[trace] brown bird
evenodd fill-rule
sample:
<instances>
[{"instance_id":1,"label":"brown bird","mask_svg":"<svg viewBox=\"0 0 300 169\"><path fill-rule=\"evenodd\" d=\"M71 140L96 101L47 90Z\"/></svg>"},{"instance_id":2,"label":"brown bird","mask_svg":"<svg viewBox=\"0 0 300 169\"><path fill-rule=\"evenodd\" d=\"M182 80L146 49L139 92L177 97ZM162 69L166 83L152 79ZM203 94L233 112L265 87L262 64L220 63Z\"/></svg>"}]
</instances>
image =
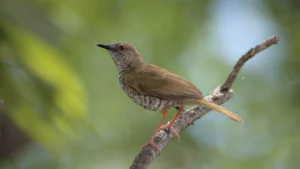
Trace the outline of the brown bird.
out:
<instances>
[{"instance_id":1,"label":"brown bird","mask_svg":"<svg viewBox=\"0 0 300 169\"><path fill-rule=\"evenodd\" d=\"M162 119L158 127L153 134L151 138L145 145L151 144L159 152L159 148L153 141L156 134L163 129L168 129L176 136L180 139L180 137L176 131L172 127L175 121L182 111L185 105L203 105L211 109L215 110L236 121L242 123L243 121L235 114L216 104L208 102L203 99L202 92L194 86L194 85L178 75L177 75L157 66L147 63L144 61L135 47L127 43L117 42L119 43L108 44L96 44L98 46L108 50L119 72L119 83L126 94L137 104L147 109L160 112ZM179 106L178 111L169 124L163 125L163 124L168 114L168 109Z\"/></svg>"}]
</instances>

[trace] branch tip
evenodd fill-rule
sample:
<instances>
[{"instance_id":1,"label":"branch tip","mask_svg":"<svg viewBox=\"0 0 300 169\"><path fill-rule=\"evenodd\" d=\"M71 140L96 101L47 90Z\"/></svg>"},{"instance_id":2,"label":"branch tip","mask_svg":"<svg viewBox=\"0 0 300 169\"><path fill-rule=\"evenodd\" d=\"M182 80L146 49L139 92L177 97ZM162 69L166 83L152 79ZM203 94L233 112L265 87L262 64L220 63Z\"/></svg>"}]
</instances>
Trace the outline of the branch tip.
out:
<instances>
[{"instance_id":1,"label":"branch tip","mask_svg":"<svg viewBox=\"0 0 300 169\"><path fill-rule=\"evenodd\" d=\"M259 44L254 47L253 47L246 52L237 62L234 66L223 85L221 87L221 91L225 92L229 90L232 86L232 85L236 78L242 67L247 61L255 56L255 55L271 46L272 45L277 44L279 41L279 37L277 36L271 36L271 37L265 40Z\"/></svg>"}]
</instances>

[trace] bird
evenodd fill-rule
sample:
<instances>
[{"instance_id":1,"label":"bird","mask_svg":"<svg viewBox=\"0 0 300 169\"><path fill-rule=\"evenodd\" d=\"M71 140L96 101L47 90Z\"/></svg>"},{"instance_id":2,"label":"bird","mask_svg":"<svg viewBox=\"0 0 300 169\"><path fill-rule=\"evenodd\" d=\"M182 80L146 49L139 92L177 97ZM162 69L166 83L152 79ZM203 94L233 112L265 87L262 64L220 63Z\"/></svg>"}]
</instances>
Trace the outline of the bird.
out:
<instances>
[{"instance_id":1,"label":"bird","mask_svg":"<svg viewBox=\"0 0 300 169\"><path fill-rule=\"evenodd\" d=\"M108 51L118 70L119 76L119 85L132 101L146 109L158 112L162 115L162 119L148 142L145 143L143 147L150 144L154 149L160 152L159 148L153 141L157 133L161 130L168 129L180 140L180 136L172 127L174 123L183 110L185 106L201 105L214 110L226 116L239 123L243 123L243 120L237 115L218 105L204 100L202 92L190 82L184 79L184 78L165 69L149 63L143 60L138 50L131 44L123 42L117 42L110 44L97 44L97 46L105 49ZM167 117L169 109L177 107L177 112L170 122L164 125L164 123Z\"/></svg>"}]
</instances>

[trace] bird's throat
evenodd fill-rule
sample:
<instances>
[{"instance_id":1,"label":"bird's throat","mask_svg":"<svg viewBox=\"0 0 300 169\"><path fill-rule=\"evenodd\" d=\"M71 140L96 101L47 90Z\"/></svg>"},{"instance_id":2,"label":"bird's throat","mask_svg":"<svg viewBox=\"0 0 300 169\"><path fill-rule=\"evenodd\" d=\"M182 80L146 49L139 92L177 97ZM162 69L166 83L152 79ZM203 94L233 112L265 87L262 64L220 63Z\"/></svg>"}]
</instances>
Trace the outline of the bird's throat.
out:
<instances>
[{"instance_id":1,"label":"bird's throat","mask_svg":"<svg viewBox=\"0 0 300 169\"><path fill-rule=\"evenodd\" d=\"M128 72L133 69L139 66L143 66L142 65L144 62L141 60L114 60L116 66L119 72L119 74Z\"/></svg>"}]
</instances>

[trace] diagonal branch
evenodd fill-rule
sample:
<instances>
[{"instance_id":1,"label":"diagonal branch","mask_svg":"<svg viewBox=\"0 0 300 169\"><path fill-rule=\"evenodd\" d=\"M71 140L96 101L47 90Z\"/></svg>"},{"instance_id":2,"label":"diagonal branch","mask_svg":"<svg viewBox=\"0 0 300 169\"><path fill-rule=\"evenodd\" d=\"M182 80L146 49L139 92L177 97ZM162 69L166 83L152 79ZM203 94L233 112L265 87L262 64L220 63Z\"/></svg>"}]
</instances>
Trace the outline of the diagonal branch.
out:
<instances>
[{"instance_id":1,"label":"diagonal branch","mask_svg":"<svg viewBox=\"0 0 300 169\"><path fill-rule=\"evenodd\" d=\"M204 98L206 101L213 102L217 104L222 104L230 99L233 95L233 90L229 89L233 86L232 85L235 80L237 75L242 67L245 63L247 61L258 53L279 42L279 37L273 36L266 40L256 46L252 48L240 58L234 66L233 69L222 86L217 88L211 93ZM200 105L199 106L195 106L187 110L180 115L176 121L173 126L174 130L179 133L191 125L197 120L212 110ZM155 158L155 157L159 155L149 144L148 146L144 147L136 157L131 166L130 169L146 169L151 163ZM161 150L164 148L173 136L171 132L160 131L155 137L154 141Z\"/></svg>"},{"instance_id":2,"label":"diagonal branch","mask_svg":"<svg viewBox=\"0 0 300 169\"><path fill-rule=\"evenodd\" d=\"M258 53L264 50L274 44L277 44L279 40L279 37L273 36L272 36L254 47L248 50L237 62L234 66L233 69L222 86L221 85L221 90L224 91L225 91L231 88L234 81L237 75L242 67L245 63L247 61L253 57Z\"/></svg>"}]
</instances>

